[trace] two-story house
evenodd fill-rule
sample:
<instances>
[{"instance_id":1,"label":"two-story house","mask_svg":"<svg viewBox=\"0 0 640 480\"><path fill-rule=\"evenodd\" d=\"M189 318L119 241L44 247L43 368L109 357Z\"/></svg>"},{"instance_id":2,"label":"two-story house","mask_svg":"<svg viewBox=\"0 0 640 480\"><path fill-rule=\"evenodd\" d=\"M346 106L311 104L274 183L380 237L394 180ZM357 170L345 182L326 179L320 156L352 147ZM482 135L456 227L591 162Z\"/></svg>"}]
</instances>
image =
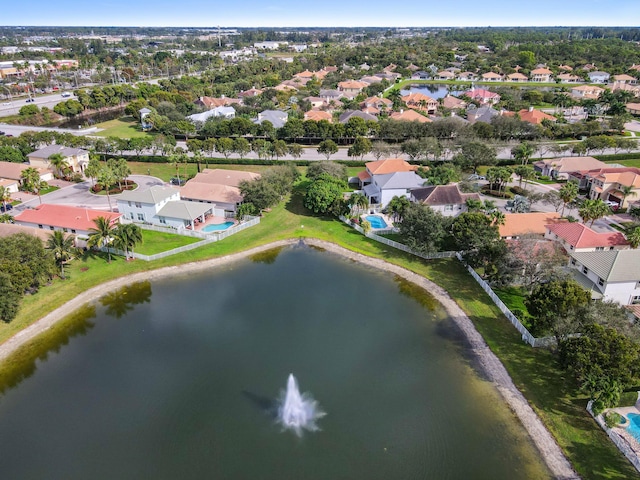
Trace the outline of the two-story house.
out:
<instances>
[{"instance_id":1,"label":"two-story house","mask_svg":"<svg viewBox=\"0 0 640 480\"><path fill-rule=\"evenodd\" d=\"M630 249L629 244L623 234L619 232L597 232L582 223L572 222L566 222L545 225L545 239L559 242L568 253L577 252L604 251Z\"/></svg>"},{"instance_id":2,"label":"two-story house","mask_svg":"<svg viewBox=\"0 0 640 480\"><path fill-rule=\"evenodd\" d=\"M596 251L590 252L572 252L570 256L569 265L572 269L575 279L591 292L594 299L612 300L622 305L633 305L640 304L640 249L628 249L624 250Z\"/></svg>"},{"instance_id":3,"label":"two-story house","mask_svg":"<svg viewBox=\"0 0 640 480\"><path fill-rule=\"evenodd\" d=\"M409 108L422 111L428 114L435 114L438 108L438 101L429 96L418 92L414 92L407 95L402 96L403 101L407 106Z\"/></svg>"},{"instance_id":4,"label":"two-story house","mask_svg":"<svg viewBox=\"0 0 640 480\"><path fill-rule=\"evenodd\" d=\"M640 169L633 167L625 167L623 168L604 168L599 174L592 176L591 186L589 194L589 198L594 199L599 199L617 203L620 208L627 208L631 199L640 199ZM628 191L625 195L626 189Z\"/></svg>"},{"instance_id":5,"label":"two-story house","mask_svg":"<svg viewBox=\"0 0 640 480\"><path fill-rule=\"evenodd\" d=\"M89 162L89 152L83 149L68 147L61 145L53 144L33 152L27 155L28 160L30 165L37 168L41 168L52 169L50 159L51 155L60 154L64 158L71 169L77 173L82 173Z\"/></svg>"},{"instance_id":6,"label":"two-story house","mask_svg":"<svg viewBox=\"0 0 640 480\"><path fill-rule=\"evenodd\" d=\"M610 74L606 72L600 71L591 71L586 75L588 75L590 84L591 83L598 84L604 84L608 83L610 78Z\"/></svg>"},{"instance_id":7,"label":"two-story house","mask_svg":"<svg viewBox=\"0 0 640 480\"><path fill-rule=\"evenodd\" d=\"M371 204L378 204L383 207L387 205L394 196L410 198L411 190L423 186L425 180L416 174L417 166L411 165L403 159L388 159L365 163L365 170L358 174L358 180L361 186L363 192Z\"/></svg>"},{"instance_id":8,"label":"two-story house","mask_svg":"<svg viewBox=\"0 0 640 480\"><path fill-rule=\"evenodd\" d=\"M530 81L533 82L548 83L554 81L552 80L553 72L547 68L541 67L543 68L536 68L530 72Z\"/></svg>"},{"instance_id":9,"label":"two-story house","mask_svg":"<svg viewBox=\"0 0 640 480\"><path fill-rule=\"evenodd\" d=\"M480 201L481 199L478 193L461 193L457 185L447 185L429 186L413 189L411 192L410 201L425 205L445 216L456 216L468 210L466 201L472 199Z\"/></svg>"}]
</instances>

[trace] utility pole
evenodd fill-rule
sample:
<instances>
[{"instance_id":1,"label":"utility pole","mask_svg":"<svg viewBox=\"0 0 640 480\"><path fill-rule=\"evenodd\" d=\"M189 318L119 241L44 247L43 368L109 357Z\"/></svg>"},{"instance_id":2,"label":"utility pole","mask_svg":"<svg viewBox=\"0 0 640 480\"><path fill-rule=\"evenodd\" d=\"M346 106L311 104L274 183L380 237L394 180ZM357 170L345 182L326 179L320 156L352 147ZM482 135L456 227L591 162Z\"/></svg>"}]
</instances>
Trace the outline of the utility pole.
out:
<instances>
[{"instance_id":1,"label":"utility pole","mask_svg":"<svg viewBox=\"0 0 640 480\"><path fill-rule=\"evenodd\" d=\"M218 26L218 45L220 49L221 46L221 32L219 24Z\"/></svg>"}]
</instances>

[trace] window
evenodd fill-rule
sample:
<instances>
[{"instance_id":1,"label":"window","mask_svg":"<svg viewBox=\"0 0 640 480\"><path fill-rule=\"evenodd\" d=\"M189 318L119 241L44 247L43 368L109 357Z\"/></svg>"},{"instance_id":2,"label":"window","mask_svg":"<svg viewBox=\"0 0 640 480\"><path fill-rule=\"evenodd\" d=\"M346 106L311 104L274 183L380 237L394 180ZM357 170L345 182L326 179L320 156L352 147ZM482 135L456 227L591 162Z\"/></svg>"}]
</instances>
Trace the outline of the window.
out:
<instances>
[{"instance_id":1,"label":"window","mask_svg":"<svg viewBox=\"0 0 640 480\"><path fill-rule=\"evenodd\" d=\"M77 230L73 229L70 231L75 234L77 232L75 231Z\"/></svg>"},{"instance_id":2,"label":"window","mask_svg":"<svg viewBox=\"0 0 640 480\"><path fill-rule=\"evenodd\" d=\"M65 226L63 229L63 233L64 231L65 233L69 231L68 230Z\"/></svg>"},{"instance_id":3,"label":"window","mask_svg":"<svg viewBox=\"0 0 640 480\"><path fill-rule=\"evenodd\" d=\"M50 230L54 230L54 226L50 226L49 228Z\"/></svg>"},{"instance_id":4,"label":"window","mask_svg":"<svg viewBox=\"0 0 640 480\"><path fill-rule=\"evenodd\" d=\"M574 266L575 266L577 262L576 261L574 258L571 258L571 265Z\"/></svg>"},{"instance_id":5,"label":"window","mask_svg":"<svg viewBox=\"0 0 640 480\"><path fill-rule=\"evenodd\" d=\"M586 273L587 275L589 271L587 267L583 267L582 272L582 273L586 275Z\"/></svg>"},{"instance_id":6,"label":"window","mask_svg":"<svg viewBox=\"0 0 640 480\"><path fill-rule=\"evenodd\" d=\"M445 206L444 210L447 211L453 211L454 209L454 205L450 204L449 205L445 205Z\"/></svg>"},{"instance_id":7,"label":"window","mask_svg":"<svg viewBox=\"0 0 640 480\"><path fill-rule=\"evenodd\" d=\"M38 228L43 229L43 225L41 223L40 225L39 223Z\"/></svg>"},{"instance_id":8,"label":"window","mask_svg":"<svg viewBox=\"0 0 640 480\"><path fill-rule=\"evenodd\" d=\"M128 201L128 206L131 207L132 206L132 202L130 201Z\"/></svg>"},{"instance_id":9,"label":"window","mask_svg":"<svg viewBox=\"0 0 640 480\"><path fill-rule=\"evenodd\" d=\"M634 305L636 304L640 304L640 295L636 295L638 296L633 296L631 297L631 301L630 303Z\"/></svg>"},{"instance_id":10,"label":"window","mask_svg":"<svg viewBox=\"0 0 640 480\"><path fill-rule=\"evenodd\" d=\"M604 250L604 247L596 247L596 251L600 251Z\"/></svg>"},{"instance_id":11,"label":"window","mask_svg":"<svg viewBox=\"0 0 640 480\"><path fill-rule=\"evenodd\" d=\"M141 203L139 202L135 202L135 207L138 208L142 208Z\"/></svg>"},{"instance_id":12,"label":"window","mask_svg":"<svg viewBox=\"0 0 640 480\"><path fill-rule=\"evenodd\" d=\"M166 224L166 220L165 217L161 217L163 216L159 217L159 222L162 224Z\"/></svg>"},{"instance_id":13,"label":"window","mask_svg":"<svg viewBox=\"0 0 640 480\"><path fill-rule=\"evenodd\" d=\"M601 278L599 278L598 281L598 285L600 286L604 286L604 280Z\"/></svg>"},{"instance_id":14,"label":"window","mask_svg":"<svg viewBox=\"0 0 640 480\"><path fill-rule=\"evenodd\" d=\"M131 211L129 214L129 218L132 220L134 219L134 215Z\"/></svg>"},{"instance_id":15,"label":"window","mask_svg":"<svg viewBox=\"0 0 640 480\"><path fill-rule=\"evenodd\" d=\"M145 220L144 218L144 214L140 213L136 215L138 216L137 217L139 221L143 221Z\"/></svg>"}]
</instances>

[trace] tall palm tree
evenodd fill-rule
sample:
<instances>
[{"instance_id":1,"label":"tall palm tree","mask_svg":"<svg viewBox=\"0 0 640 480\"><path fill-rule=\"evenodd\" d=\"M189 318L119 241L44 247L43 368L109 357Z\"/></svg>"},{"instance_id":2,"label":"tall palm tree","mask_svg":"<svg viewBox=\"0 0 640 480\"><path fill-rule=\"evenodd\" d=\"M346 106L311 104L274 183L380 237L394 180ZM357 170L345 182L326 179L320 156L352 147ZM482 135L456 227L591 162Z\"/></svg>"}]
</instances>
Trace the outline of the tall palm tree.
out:
<instances>
[{"instance_id":1,"label":"tall palm tree","mask_svg":"<svg viewBox=\"0 0 640 480\"><path fill-rule=\"evenodd\" d=\"M367 198L364 194L356 193L349 197L352 213L353 214L357 215L360 211L368 206L368 202Z\"/></svg>"},{"instance_id":2,"label":"tall palm tree","mask_svg":"<svg viewBox=\"0 0 640 480\"><path fill-rule=\"evenodd\" d=\"M3 206L3 211L6 212L7 210L7 203L11 201L11 193L8 188L4 186L0 186L0 202L2 202Z\"/></svg>"},{"instance_id":3,"label":"tall palm tree","mask_svg":"<svg viewBox=\"0 0 640 480\"><path fill-rule=\"evenodd\" d=\"M66 158L62 154L56 153L49 156L48 161L49 159L50 166L54 168L56 176L60 177L64 176L65 172L69 171L70 166Z\"/></svg>"},{"instance_id":4,"label":"tall palm tree","mask_svg":"<svg viewBox=\"0 0 640 480\"><path fill-rule=\"evenodd\" d=\"M142 234L142 229L137 225L132 223L128 224L120 224L114 231L114 244L119 248L125 251L125 254L128 259L129 256L129 251L133 252L134 247L138 244L141 243L143 239Z\"/></svg>"},{"instance_id":5,"label":"tall palm tree","mask_svg":"<svg viewBox=\"0 0 640 480\"><path fill-rule=\"evenodd\" d=\"M109 192L111 187L116 181L116 177L113 171L107 166L103 166L99 171L96 180L96 184L103 188L105 191L107 196L109 207L109 211L113 211L110 199L110 194Z\"/></svg>"},{"instance_id":6,"label":"tall palm tree","mask_svg":"<svg viewBox=\"0 0 640 480\"><path fill-rule=\"evenodd\" d=\"M95 228L89 228L89 238L87 242L87 247L104 247L110 244L113 240L115 227L108 218L100 216L94 219ZM109 264L111 261L111 257L110 250L107 249Z\"/></svg>"},{"instance_id":7,"label":"tall palm tree","mask_svg":"<svg viewBox=\"0 0 640 480\"><path fill-rule=\"evenodd\" d=\"M628 241L632 248L637 249L640 245L640 226L637 226L632 229L626 234L627 241Z\"/></svg>"},{"instance_id":8,"label":"tall palm tree","mask_svg":"<svg viewBox=\"0 0 640 480\"><path fill-rule=\"evenodd\" d=\"M610 214L612 209L608 206L605 202L600 199L593 200L591 199L586 199L583 203L579 210L579 214L582 218L584 222L591 221L590 226L598 219Z\"/></svg>"},{"instance_id":9,"label":"tall palm tree","mask_svg":"<svg viewBox=\"0 0 640 480\"><path fill-rule=\"evenodd\" d=\"M66 235L61 231L57 230L50 234L45 247L51 251L57 264L58 264L61 270L61 278L65 279L64 264L73 258L74 258L76 250L74 244L74 238L70 235Z\"/></svg>"},{"instance_id":10,"label":"tall palm tree","mask_svg":"<svg viewBox=\"0 0 640 480\"><path fill-rule=\"evenodd\" d=\"M559 190L559 195L563 202L561 217L563 217L565 208L567 204L571 202L577 198L579 192L579 188L577 183L573 182L566 182Z\"/></svg>"},{"instance_id":11,"label":"tall palm tree","mask_svg":"<svg viewBox=\"0 0 640 480\"><path fill-rule=\"evenodd\" d=\"M39 202L42 203L40 191L48 186L47 182L43 181L40 176L38 170L33 167L29 167L21 172L21 178L22 184L24 189L30 192L37 194L39 198Z\"/></svg>"},{"instance_id":12,"label":"tall palm tree","mask_svg":"<svg viewBox=\"0 0 640 480\"><path fill-rule=\"evenodd\" d=\"M623 196L622 202L620 206L620 207L624 207L626 199L629 196L636 196L637 192L634 191L634 187L632 186L621 185L619 189Z\"/></svg>"}]
</instances>

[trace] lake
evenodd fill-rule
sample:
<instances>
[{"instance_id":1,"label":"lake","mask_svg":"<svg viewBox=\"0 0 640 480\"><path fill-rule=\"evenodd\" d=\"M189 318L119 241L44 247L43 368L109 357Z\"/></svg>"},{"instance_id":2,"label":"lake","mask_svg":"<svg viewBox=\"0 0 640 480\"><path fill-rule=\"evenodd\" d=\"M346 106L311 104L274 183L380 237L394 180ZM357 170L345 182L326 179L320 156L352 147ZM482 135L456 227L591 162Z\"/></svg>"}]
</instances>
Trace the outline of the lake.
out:
<instances>
[{"instance_id":1,"label":"lake","mask_svg":"<svg viewBox=\"0 0 640 480\"><path fill-rule=\"evenodd\" d=\"M6 391L0 399L0 470L6 479L263 479L371 479L444 478L505 479L550 478L526 432L490 383L477 376L460 333L429 294L384 273L309 247L297 246L273 251L205 273L191 273L139 284L109 294L78 316L76 334L53 349L19 385ZM310 393L327 415L318 420L319 431L297 435L278 426L273 413L290 372L297 377L301 391Z\"/></svg>"}]
</instances>

